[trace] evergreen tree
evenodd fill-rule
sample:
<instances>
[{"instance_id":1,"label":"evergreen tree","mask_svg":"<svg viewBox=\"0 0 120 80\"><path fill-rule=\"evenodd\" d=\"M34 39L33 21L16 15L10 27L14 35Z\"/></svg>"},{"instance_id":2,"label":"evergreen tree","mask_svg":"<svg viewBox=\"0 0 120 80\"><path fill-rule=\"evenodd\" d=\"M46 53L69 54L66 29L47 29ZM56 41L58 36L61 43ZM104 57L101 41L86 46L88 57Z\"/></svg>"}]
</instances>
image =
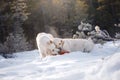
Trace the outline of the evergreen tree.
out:
<instances>
[{"instance_id":1,"label":"evergreen tree","mask_svg":"<svg viewBox=\"0 0 120 80\"><path fill-rule=\"evenodd\" d=\"M0 0L0 42L3 43L5 43L3 42L7 39L6 38L11 30L10 27L11 26L10 21L11 23L10 16L10 10L9 1L4 0Z\"/></svg>"},{"instance_id":2,"label":"evergreen tree","mask_svg":"<svg viewBox=\"0 0 120 80\"><path fill-rule=\"evenodd\" d=\"M5 45L9 48L8 49L7 53L10 53L24 51L29 50L29 46L30 46L26 40L26 37L25 39L24 34L22 34L22 29L20 34L17 33L17 34L10 33L8 37L7 38L6 42L3 44Z\"/></svg>"},{"instance_id":3,"label":"evergreen tree","mask_svg":"<svg viewBox=\"0 0 120 80\"><path fill-rule=\"evenodd\" d=\"M95 25L98 25L102 28L100 29L104 29L108 31L112 37L113 37L115 33L115 29L114 25L115 23L119 23L120 21L119 20L120 14L119 16L120 12L120 1L118 0L90 0L89 3L89 19L93 21L91 22Z\"/></svg>"},{"instance_id":4,"label":"evergreen tree","mask_svg":"<svg viewBox=\"0 0 120 80\"><path fill-rule=\"evenodd\" d=\"M13 23L12 27L13 25L13 32L8 35L10 36L8 36L6 41L5 44L5 46L6 44L9 50L7 51L10 53L24 51L29 49L29 45L24 35L24 30L23 32L22 26L23 22L28 18L27 16L28 14L26 12L26 8L27 8L25 0L15 0L11 1L11 2L10 6L11 5L10 9L11 7L12 16L11 14L11 19Z\"/></svg>"}]
</instances>

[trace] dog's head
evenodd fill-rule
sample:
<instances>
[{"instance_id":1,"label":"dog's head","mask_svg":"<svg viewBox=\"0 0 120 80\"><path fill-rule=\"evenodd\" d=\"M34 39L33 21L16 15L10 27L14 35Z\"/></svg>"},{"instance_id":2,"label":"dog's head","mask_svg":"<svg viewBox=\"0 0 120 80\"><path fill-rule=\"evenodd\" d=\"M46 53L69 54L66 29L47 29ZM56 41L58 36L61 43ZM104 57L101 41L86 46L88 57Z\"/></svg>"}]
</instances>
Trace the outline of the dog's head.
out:
<instances>
[{"instance_id":1,"label":"dog's head","mask_svg":"<svg viewBox=\"0 0 120 80\"><path fill-rule=\"evenodd\" d=\"M64 42L62 39L58 38L54 38L54 41L53 41L56 47L56 48L61 49L63 48Z\"/></svg>"},{"instance_id":2,"label":"dog's head","mask_svg":"<svg viewBox=\"0 0 120 80\"><path fill-rule=\"evenodd\" d=\"M50 55L57 55L59 53L60 49L56 48L56 46L52 40L51 39L48 43L47 41L48 47L47 45L49 52Z\"/></svg>"}]
</instances>

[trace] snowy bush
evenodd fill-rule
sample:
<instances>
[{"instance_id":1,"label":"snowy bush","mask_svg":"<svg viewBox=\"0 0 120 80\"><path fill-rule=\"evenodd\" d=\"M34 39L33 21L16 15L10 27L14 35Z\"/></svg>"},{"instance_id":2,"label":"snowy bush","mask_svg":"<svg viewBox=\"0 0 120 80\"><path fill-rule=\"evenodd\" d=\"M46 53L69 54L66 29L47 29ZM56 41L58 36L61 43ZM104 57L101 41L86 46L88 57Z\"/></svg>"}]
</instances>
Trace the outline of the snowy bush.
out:
<instances>
[{"instance_id":1,"label":"snowy bush","mask_svg":"<svg viewBox=\"0 0 120 80\"><path fill-rule=\"evenodd\" d=\"M3 45L5 44L0 43L0 54L5 53L6 53L8 48L6 47L8 46Z\"/></svg>"},{"instance_id":2,"label":"snowy bush","mask_svg":"<svg viewBox=\"0 0 120 80\"><path fill-rule=\"evenodd\" d=\"M113 25L116 27L120 27L120 23L116 24Z\"/></svg>"},{"instance_id":3,"label":"snowy bush","mask_svg":"<svg viewBox=\"0 0 120 80\"><path fill-rule=\"evenodd\" d=\"M101 30L99 26L95 26L95 34L94 35L98 36L96 37L105 38L110 37L108 32L105 30Z\"/></svg>"},{"instance_id":4,"label":"snowy bush","mask_svg":"<svg viewBox=\"0 0 120 80\"><path fill-rule=\"evenodd\" d=\"M113 41L114 39L110 37L109 33L105 30L101 30L99 26L95 26L95 30L92 30L92 25L88 23L86 23L80 22L82 23L78 26L78 30L80 30L75 32L77 33L73 35L74 40L76 38L86 38L91 37L93 39L94 43L101 43L102 44L106 42L104 41Z\"/></svg>"},{"instance_id":5,"label":"snowy bush","mask_svg":"<svg viewBox=\"0 0 120 80\"><path fill-rule=\"evenodd\" d=\"M115 38L120 39L120 33L116 33L115 36Z\"/></svg>"},{"instance_id":6,"label":"snowy bush","mask_svg":"<svg viewBox=\"0 0 120 80\"><path fill-rule=\"evenodd\" d=\"M76 32L73 36L74 40L76 38L87 38L88 36L88 31L89 33L92 29L92 25L88 23L85 23L81 22L81 23L78 27L78 31L76 31Z\"/></svg>"},{"instance_id":7,"label":"snowy bush","mask_svg":"<svg viewBox=\"0 0 120 80\"><path fill-rule=\"evenodd\" d=\"M82 23L78 26L78 30L83 31L91 31L92 29L92 25L88 23L86 23L80 22Z\"/></svg>"},{"instance_id":8,"label":"snowy bush","mask_svg":"<svg viewBox=\"0 0 120 80\"><path fill-rule=\"evenodd\" d=\"M15 34L11 33L7 38L7 40L4 45L6 45L8 48L8 53L18 52L23 51L29 50L28 45L28 43L25 38L23 34L22 33L20 34Z\"/></svg>"},{"instance_id":9,"label":"snowy bush","mask_svg":"<svg viewBox=\"0 0 120 80\"><path fill-rule=\"evenodd\" d=\"M9 53L9 49L8 46L4 45L5 44L0 43L0 55L4 57L5 58L9 58L14 57L10 54L7 53Z\"/></svg>"},{"instance_id":10,"label":"snowy bush","mask_svg":"<svg viewBox=\"0 0 120 80\"><path fill-rule=\"evenodd\" d=\"M76 31L76 34L73 35L73 39L80 38L84 38L85 39L87 37L83 31L80 32Z\"/></svg>"}]
</instances>

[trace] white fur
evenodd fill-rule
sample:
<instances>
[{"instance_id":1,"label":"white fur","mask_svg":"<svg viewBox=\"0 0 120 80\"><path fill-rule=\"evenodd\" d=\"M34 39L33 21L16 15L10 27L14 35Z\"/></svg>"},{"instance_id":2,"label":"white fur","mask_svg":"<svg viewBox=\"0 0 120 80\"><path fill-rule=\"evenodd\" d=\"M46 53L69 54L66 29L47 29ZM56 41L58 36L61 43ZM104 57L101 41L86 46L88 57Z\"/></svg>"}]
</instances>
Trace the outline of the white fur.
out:
<instances>
[{"instance_id":1,"label":"white fur","mask_svg":"<svg viewBox=\"0 0 120 80\"><path fill-rule=\"evenodd\" d=\"M91 38L89 38L89 39L85 41L84 46L84 52L88 52L92 51L93 47L94 49L94 44Z\"/></svg>"},{"instance_id":2,"label":"white fur","mask_svg":"<svg viewBox=\"0 0 120 80\"><path fill-rule=\"evenodd\" d=\"M55 46L53 42L53 38L54 39L52 35L51 34L43 33L39 33L36 38L37 45L38 49L41 54L42 59L43 58L47 56L47 55L51 55L58 54L58 50L59 51Z\"/></svg>"},{"instance_id":3,"label":"white fur","mask_svg":"<svg viewBox=\"0 0 120 80\"><path fill-rule=\"evenodd\" d=\"M57 48L61 48L68 51L72 52L77 51L89 52L93 49L94 45L94 44L91 39L86 40L88 39L67 39L55 38L54 41L55 45L56 43Z\"/></svg>"}]
</instances>

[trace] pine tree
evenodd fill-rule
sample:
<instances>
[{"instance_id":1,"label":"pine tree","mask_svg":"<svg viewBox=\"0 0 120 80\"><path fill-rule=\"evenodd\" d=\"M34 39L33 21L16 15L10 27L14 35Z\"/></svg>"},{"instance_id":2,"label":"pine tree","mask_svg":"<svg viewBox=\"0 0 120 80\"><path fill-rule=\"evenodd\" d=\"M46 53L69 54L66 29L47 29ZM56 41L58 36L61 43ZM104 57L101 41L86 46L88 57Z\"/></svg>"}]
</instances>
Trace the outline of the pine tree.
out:
<instances>
[{"instance_id":1,"label":"pine tree","mask_svg":"<svg viewBox=\"0 0 120 80\"><path fill-rule=\"evenodd\" d=\"M10 28L11 25L9 24L11 20L9 20L10 16L10 12L9 1L4 0L0 0L0 42L3 43L5 43L3 42L7 39L6 38L8 35L11 29Z\"/></svg>"},{"instance_id":2,"label":"pine tree","mask_svg":"<svg viewBox=\"0 0 120 80\"><path fill-rule=\"evenodd\" d=\"M8 52L6 53L10 53L24 51L29 50L29 45L24 36L24 34L19 33L21 34L16 33L18 34L9 33L11 34L7 37L7 41L3 44L6 45L8 48ZM22 30L21 31L22 33Z\"/></svg>"},{"instance_id":3,"label":"pine tree","mask_svg":"<svg viewBox=\"0 0 120 80\"><path fill-rule=\"evenodd\" d=\"M8 53L18 52L28 50L29 49L29 45L26 39L24 34L24 30L22 29L22 25L24 22L28 17L27 18L28 13L26 13L26 8L27 8L25 0L13 0L13 2L12 0L10 4L11 6L11 10L12 14L11 17L12 15L11 19L13 23L12 27L13 25L13 32L8 35L10 36L8 36L6 41L5 44L8 48Z\"/></svg>"},{"instance_id":4,"label":"pine tree","mask_svg":"<svg viewBox=\"0 0 120 80\"><path fill-rule=\"evenodd\" d=\"M119 23L120 19L119 21L120 14L119 16L120 12L120 0L90 0L88 1L89 5L89 19L93 21L91 22L95 25L97 25L101 26L101 29L104 29L108 31L112 37L113 37L115 33L115 29L114 25L115 23Z\"/></svg>"}]
</instances>

